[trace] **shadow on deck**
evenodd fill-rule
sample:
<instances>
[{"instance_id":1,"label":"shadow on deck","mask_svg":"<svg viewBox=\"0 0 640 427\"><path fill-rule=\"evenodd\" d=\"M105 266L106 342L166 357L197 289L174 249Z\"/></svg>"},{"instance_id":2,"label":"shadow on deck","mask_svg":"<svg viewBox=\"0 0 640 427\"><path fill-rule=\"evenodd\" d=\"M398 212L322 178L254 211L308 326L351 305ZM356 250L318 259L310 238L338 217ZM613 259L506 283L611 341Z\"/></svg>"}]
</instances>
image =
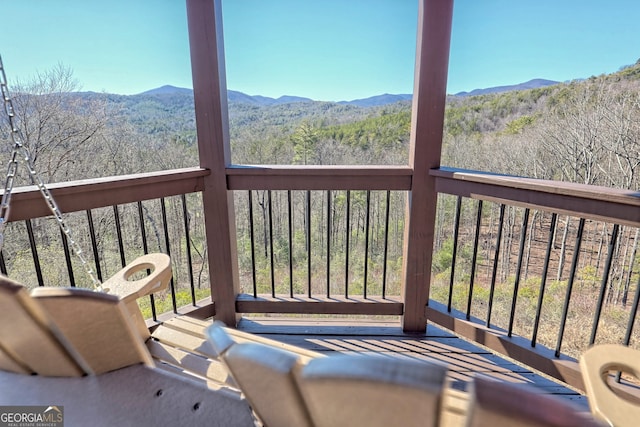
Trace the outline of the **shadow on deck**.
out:
<instances>
[{"instance_id":1,"label":"shadow on deck","mask_svg":"<svg viewBox=\"0 0 640 427\"><path fill-rule=\"evenodd\" d=\"M484 375L498 380L533 386L544 393L567 399L588 411L588 404L586 396L558 382L495 354L488 350L429 324L425 334L409 334L403 333L400 322L352 319L304 319L297 317L244 317L238 324L238 329L278 341L310 350L327 354L335 352L346 353L374 353L389 357L396 357L427 361L437 361L448 365L454 387L463 390L471 379L476 375Z\"/></svg>"}]
</instances>

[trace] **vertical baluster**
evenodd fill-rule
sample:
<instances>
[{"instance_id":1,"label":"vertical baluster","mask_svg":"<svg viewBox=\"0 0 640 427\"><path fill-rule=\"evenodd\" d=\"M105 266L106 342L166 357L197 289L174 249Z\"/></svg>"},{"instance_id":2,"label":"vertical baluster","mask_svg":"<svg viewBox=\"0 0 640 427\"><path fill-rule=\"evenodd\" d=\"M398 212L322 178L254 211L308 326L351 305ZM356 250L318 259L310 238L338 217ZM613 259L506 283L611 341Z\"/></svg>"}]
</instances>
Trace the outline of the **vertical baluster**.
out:
<instances>
[{"instance_id":1,"label":"vertical baluster","mask_svg":"<svg viewBox=\"0 0 640 427\"><path fill-rule=\"evenodd\" d=\"M307 275L308 295L309 299L312 295L311 276L312 276L311 263L311 192L307 189L306 196L306 236L307 250Z\"/></svg>"},{"instance_id":2,"label":"vertical baluster","mask_svg":"<svg viewBox=\"0 0 640 427\"><path fill-rule=\"evenodd\" d=\"M612 233L608 248L608 253L602 279L592 327L591 336L590 335L589 345L593 345L595 342L599 321L603 307L606 290L611 268L617 240L619 232L619 225L615 224L613 227Z\"/></svg>"},{"instance_id":3,"label":"vertical baluster","mask_svg":"<svg viewBox=\"0 0 640 427\"><path fill-rule=\"evenodd\" d=\"M161 210L163 226L164 235L166 246L166 254L171 256L170 241L168 226L167 216L166 209L165 198L160 198L161 206ZM172 301L173 311L177 315L177 307L176 294L175 283L172 275L170 282L170 289Z\"/></svg>"},{"instance_id":4,"label":"vertical baluster","mask_svg":"<svg viewBox=\"0 0 640 427\"><path fill-rule=\"evenodd\" d=\"M62 229L59 229L63 246L63 251L68 274L69 284L72 287L76 287L75 279L72 264L71 256L68 242L67 237Z\"/></svg>"},{"instance_id":5,"label":"vertical baluster","mask_svg":"<svg viewBox=\"0 0 640 427\"><path fill-rule=\"evenodd\" d=\"M628 346L630 343L637 313L638 307L640 300L640 276L639 274L638 282L636 286L636 290L633 301L631 309L629 314L629 318L624 340L622 344Z\"/></svg>"},{"instance_id":6,"label":"vertical baluster","mask_svg":"<svg viewBox=\"0 0 640 427\"><path fill-rule=\"evenodd\" d=\"M345 298L349 298L349 271L350 249L351 223L351 217L350 206L351 194L350 190L347 190L346 195L346 222L345 229L346 227L345 246Z\"/></svg>"},{"instance_id":7,"label":"vertical baluster","mask_svg":"<svg viewBox=\"0 0 640 427\"><path fill-rule=\"evenodd\" d=\"M256 267L255 242L254 229L253 203L252 190L249 190L248 193L249 226L250 239L251 255L251 269L252 279L253 295L255 299L257 296L257 290Z\"/></svg>"},{"instance_id":8,"label":"vertical baluster","mask_svg":"<svg viewBox=\"0 0 640 427\"><path fill-rule=\"evenodd\" d=\"M449 289L448 301L447 308L448 312L451 312L452 306L453 291L454 287L455 276L456 262L458 242L460 221L461 213L461 207L462 197L458 195L456 205L456 210L454 222L454 232L452 253L451 270Z\"/></svg>"},{"instance_id":9,"label":"vertical baluster","mask_svg":"<svg viewBox=\"0 0 640 427\"><path fill-rule=\"evenodd\" d=\"M517 302L517 298L521 276L521 272L524 255L525 246L530 210L528 207L524 212L522 224L520 241L519 252L516 270L516 275L514 283L514 288L511 307L508 330L508 337L512 336L516 308Z\"/></svg>"},{"instance_id":10,"label":"vertical baluster","mask_svg":"<svg viewBox=\"0 0 640 427\"><path fill-rule=\"evenodd\" d=\"M382 298L385 299L386 297L387 271L388 249L389 222L390 214L390 190L387 190L386 195L385 220L384 243L383 266L382 289Z\"/></svg>"},{"instance_id":11,"label":"vertical baluster","mask_svg":"<svg viewBox=\"0 0 640 427\"><path fill-rule=\"evenodd\" d=\"M271 291L272 297L275 297L275 282L274 259L274 255L273 232L273 223L272 200L272 191L269 189L267 193L268 197L268 221L269 233L270 267Z\"/></svg>"},{"instance_id":12,"label":"vertical baluster","mask_svg":"<svg viewBox=\"0 0 640 427\"><path fill-rule=\"evenodd\" d=\"M549 232L548 243L541 275L541 280L538 298L538 300L531 342L531 347L535 347L537 341L537 337L543 302L549 265L551 254L553 248L555 231L557 220L557 214L553 212Z\"/></svg>"},{"instance_id":13,"label":"vertical baluster","mask_svg":"<svg viewBox=\"0 0 640 427\"><path fill-rule=\"evenodd\" d=\"M559 358L561 351L561 347L567 319L571 295L577 269L584 227L585 223L585 219L581 217L579 224L578 229L570 273L563 309L559 331L555 351L555 356Z\"/></svg>"},{"instance_id":14,"label":"vertical baluster","mask_svg":"<svg viewBox=\"0 0 640 427\"><path fill-rule=\"evenodd\" d=\"M503 231L504 225L504 219L506 206L502 203L500 206L499 222L497 235L496 242L496 248L494 254L490 287L488 306L488 310L486 324L487 327L491 327L491 318L495 288L497 276L498 265Z\"/></svg>"},{"instance_id":15,"label":"vertical baluster","mask_svg":"<svg viewBox=\"0 0 640 427\"><path fill-rule=\"evenodd\" d=\"M190 227L189 215L187 207L186 195L182 193L181 197L183 218L184 223L186 250L187 261L191 295L192 303L195 307L196 303L195 286L193 268L193 264L191 254Z\"/></svg>"},{"instance_id":16,"label":"vertical baluster","mask_svg":"<svg viewBox=\"0 0 640 427\"><path fill-rule=\"evenodd\" d=\"M8 274L5 261L4 255L4 251L0 251L0 271L3 275L7 276Z\"/></svg>"},{"instance_id":17,"label":"vertical baluster","mask_svg":"<svg viewBox=\"0 0 640 427\"><path fill-rule=\"evenodd\" d=\"M292 199L292 195L291 190L287 190L288 214L288 234L289 256L289 294L292 298L294 293L293 286L293 253L294 249L293 244L293 220Z\"/></svg>"},{"instance_id":18,"label":"vertical baluster","mask_svg":"<svg viewBox=\"0 0 640 427\"><path fill-rule=\"evenodd\" d=\"M473 295L473 290L475 278L476 266L478 249L481 225L482 215L482 208L483 204L482 200L478 200L477 208L476 225L471 267L470 280L469 286L467 308L466 315L466 319L469 320L471 316L471 311Z\"/></svg>"},{"instance_id":19,"label":"vertical baluster","mask_svg":"<svg viewBox=\"0 0 640 427\"><path fill-rule=\"evenodd\" d=\"M102 282L103 278L101 269L99 253L98 249L97 240L93 218L92 211L90 209L86 210L89 229L92 248L94 260L96 271L97 279Z\"/></svg>"},{"instance_id":20,"label":"vertical baluster","mask_svg":"<svg viewBox=\"0 0 640 427\"><path fill-rule=\"evenodd\" d=\"M137 207L139 224L141 232L141 236L143 248L143 253L148 254L149 252L146 231L146 228L144 218L143 206L141 201L137 201ZM149 297L152 314L152 319L157 322L157 315L154 295L150 293ZM150 270L147 270L147 274L151 274Z\"/></svg>"},{"instance_id":21,"label":"vertical baluster","mask_svg":"<svg viewBox=\"0 0 640 427\"><path fill-rule=\"evenodd\" d=\"M370 190L367 190L366 195L366 202L365 235L364 261L363 296L366 300L367 296L368 270L369 245L370 223L370 196L371 194Z\"/></svg>"},{"instance_id":22,"label":"vertical baluster","mask_svg":"<svg viewBox=\"0 0 640 427\"><path fill-rule=\"evenodd\" d=\"M330 298L330 271L331 249L331 190L327 190L327 220L326 224L327 228L327 234L326 238L327 242L326 251L326 294L327 298Z\"/></svg>"},{"instance_id":23,"label":"vertical baluster","mask_svg":"<svg viewBox=\"0 0 640 427\"><path fill-rule=\"evenodd\" d=\"M139 225L141 232L141 237L143 248L143 253L147 254L149 253L148 249L148 245L146 232L146 228L144 218L144 214L142 202L138 200L137 205L137 209L138 215Z\"/></svg>"},{"instance_id":24,"label":"vertical baluster","mask_svg":"<svg viewBox=\"0 0 640 427\"><path fill-rule=\"evenodd\" d=\"M123 269L126 265L126 261L124 248L123 241L121 225L120 219L119 210L117 205L113 205L113 209L116 229L119 252L121 262L121 266Z\"/></svg>"},{"instance_id":25,"label":"vertical baluster","mask_svg":"<svg viewBox=\"0 0 640 427\"><path fill-rule=\"evenodd\" d=\"M32 254L34 262L34 266L36 270L36 274L39 286L44 286L44 282L41 267L34 235L32 223L30 219L26 219L25 222L26 226Z\"/></svg>"}]
</instances>

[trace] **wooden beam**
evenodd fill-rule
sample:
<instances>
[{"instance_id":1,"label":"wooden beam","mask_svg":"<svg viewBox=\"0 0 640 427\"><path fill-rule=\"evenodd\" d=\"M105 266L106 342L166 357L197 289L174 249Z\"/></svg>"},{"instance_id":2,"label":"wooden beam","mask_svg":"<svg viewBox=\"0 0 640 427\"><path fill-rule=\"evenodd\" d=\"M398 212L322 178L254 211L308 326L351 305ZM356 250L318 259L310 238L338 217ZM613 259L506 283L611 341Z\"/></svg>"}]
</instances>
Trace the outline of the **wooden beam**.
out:
<instances>
[{"instance_id":1,"label":"wooden beam","mask_svg":"<svg viewBox=\"0 0 640 427\"><path fill-rule=\"evenodd\" d=\"M393 299L370 298L354 297L346 298L338 296L329 298L296 296L292 298L288 297L273 297L266 295L259 295L256 299L252 295L240 294L236 303L238 313L289 313L312 314L341 314L364 315L401 315L403 311L403 303Z\"/></svg>"},{"instance_id":2,"label":"wooden beam","mask_svg":"<svg viewBox=\"0 0 640 427\"><path fill-rule=\"evenodd\" d=\"M227 168L229 190L407 190L411 189L412 170L407 166L292 166L271 165L249 166L245 165L239 166L235 165Z\"/></svg>"},{"instance_id":3,"label":"wooden beam","mask_svg":"<svg viewBox=\"0 0 640 427\"><path fill-rule=\"evenodd\" d=\"M47 185L60 209L63 213L74 212L103 207L202 191L204 187L204 178L210 174L208 170L197 167L156 172L56 183ZM36 186L17 187L12 191L10 214L10 221L15 221L50 216L51 212Z\"/></svg>"},{"instance_id":4,"label":"wooden beam","mask_svg":"<svg viewBox=\"0 0 640 427\"><path fill-rule=\"evenodd\" d=\"M211 170L211 174L205 178L205 188L203 192L203 202L206 228L211 294L216 306L216 318L231 326L235 326L238 319L235 310L235 300L239 290L239 286L233 193L227 190L226 177L226 168L231 162L228 123L227 93L225 72L221 0L187 0L187 9L196 121L200 166Z\"/></svg>"},{"instance_id":5,"label":"wooden beam","mask_svg":"<svg viewBox=\"0 0 640 427\"><path fill-rule=\"evenodd\" d=\"M404 257L404 278L403 297L405 304L405 313L403 317L403 329L408 332L424 332L427 320L424 309L429 298L437 196L434 177L429 175L429 170L438 167L440 163L444 118L449 51L453 6L453 0L421 0L419 4L419 14L415 77L413 97L409 166L414 170L412 185L408 200L405 230Z\"/></svg>"}]
</instances>

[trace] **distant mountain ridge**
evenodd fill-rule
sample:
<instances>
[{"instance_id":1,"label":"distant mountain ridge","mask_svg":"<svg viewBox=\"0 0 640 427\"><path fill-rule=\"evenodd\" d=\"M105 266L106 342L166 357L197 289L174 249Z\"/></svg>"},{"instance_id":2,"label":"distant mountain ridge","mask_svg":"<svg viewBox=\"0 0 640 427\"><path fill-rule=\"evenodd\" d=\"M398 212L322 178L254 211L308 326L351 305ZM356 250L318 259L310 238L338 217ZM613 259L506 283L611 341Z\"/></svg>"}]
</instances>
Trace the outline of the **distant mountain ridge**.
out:
<instances>
[{"instance_id":1,"label":"distant mountain ridge","mask_svg":"<svg viewBox=\"0 0 640 427\"><path fill-rule=\"evenodd\" d=\"M350 105L354 105L362 107L368 107L384 105L412 99L412 94L384 94L366 98L349 101L341 101L337 104Z\"/></svg>"},{"instance_id":2,"label":"distant mountain ridge","mask_svg":"<svg viewBox=\"0 0 640 427\"><path fill-rule=\"evenodd\" d=\"M228 98L229 102L239 103L258 106L269 106L296 103L315 102L314 100L304 97L284 95L278 98L274 98L258 95L249 95L242 92L232 90L228 90ZM464 97L496 93L511 91L533 89L557 84L561 82L543 79L533 79L529 81L514 85L509 85L478 89L475 89L469 92L458 92L454 96ZM391 104L404 101L411 101L413 94L388 94L386 93L365 98L348 101L340 101L336 104L347 105L352 105L360 107L373 107ZM166 85L137 94L142 95L162 96L167 95L186 94L191 95L194 90L187 88L183 88L170 85Z\"/></svg>"},{"instance_id":3,"label":"distant mountain ridge","mask_svg":"<svg viewBox=\"0 0 640 427\"><path fill-rule=\"evenodd\" d=\"M180 94L178 93L187 94L192 94L193 90L188 88L183 88L170 85L165 85L160 87L149 90L138 94L139 95L153 95Z\"/></svg>"},{"instance_id":4,"label":"distant mountain ridge","mask_svg":"<svg viewBox=\"0 0 640 427\"><path fill-rule=\"evenodd\" d=\"M313 99L295 96L289 96L285 95L276 99L259 95L252 96L238 91L228 90L228 100L231 102L240 102L257 105L264 106L276 105L301 102L314 102Z\"/></svg>"},{"instance_id":5,"label":"distant mountain ridge","mask_svg":"<svg viewBox=\"0 0 640 427\"><path fill-rule=\"evenodd\" d=\"M464 92L466 91L456 93L455 96L472 96L503 92L512 91L532 89L553 85L560 83L561 82L543 79L533 79L523 83L512 85L499 86L487 88L479 89L475 89L469 92Z\"/></svg>"}]
</instances>

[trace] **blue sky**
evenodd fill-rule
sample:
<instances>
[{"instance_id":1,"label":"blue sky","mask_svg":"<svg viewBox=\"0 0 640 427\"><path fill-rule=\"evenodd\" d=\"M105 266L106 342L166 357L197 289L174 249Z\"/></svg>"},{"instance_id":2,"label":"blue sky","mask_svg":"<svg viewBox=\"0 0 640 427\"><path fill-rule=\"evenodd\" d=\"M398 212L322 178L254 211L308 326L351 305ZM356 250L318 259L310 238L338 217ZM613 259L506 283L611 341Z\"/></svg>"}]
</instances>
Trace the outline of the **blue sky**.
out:
<instances>
[{"instance_id":1,"label":"blue sky","mask_svg":"<svg viewBox=\"0 0 640 427\"><path fill-rule=\"evenodd\" d=\"M228 88L251 94L275 97L287 94L322 100L349 100L384 93L410 93L412 89L418 0L223 0ZM185 4L179 0L111 0L107 2L80 0L0 0L2 15L0 50L10 80L25 80L60 63L72 69L83 90L133 94L166 84L191 88ZM536 77L562 81L612 72L640 58L640 2L632 0L455 0L448 93L523 82Z\"/></svg>"}]
</instances>

